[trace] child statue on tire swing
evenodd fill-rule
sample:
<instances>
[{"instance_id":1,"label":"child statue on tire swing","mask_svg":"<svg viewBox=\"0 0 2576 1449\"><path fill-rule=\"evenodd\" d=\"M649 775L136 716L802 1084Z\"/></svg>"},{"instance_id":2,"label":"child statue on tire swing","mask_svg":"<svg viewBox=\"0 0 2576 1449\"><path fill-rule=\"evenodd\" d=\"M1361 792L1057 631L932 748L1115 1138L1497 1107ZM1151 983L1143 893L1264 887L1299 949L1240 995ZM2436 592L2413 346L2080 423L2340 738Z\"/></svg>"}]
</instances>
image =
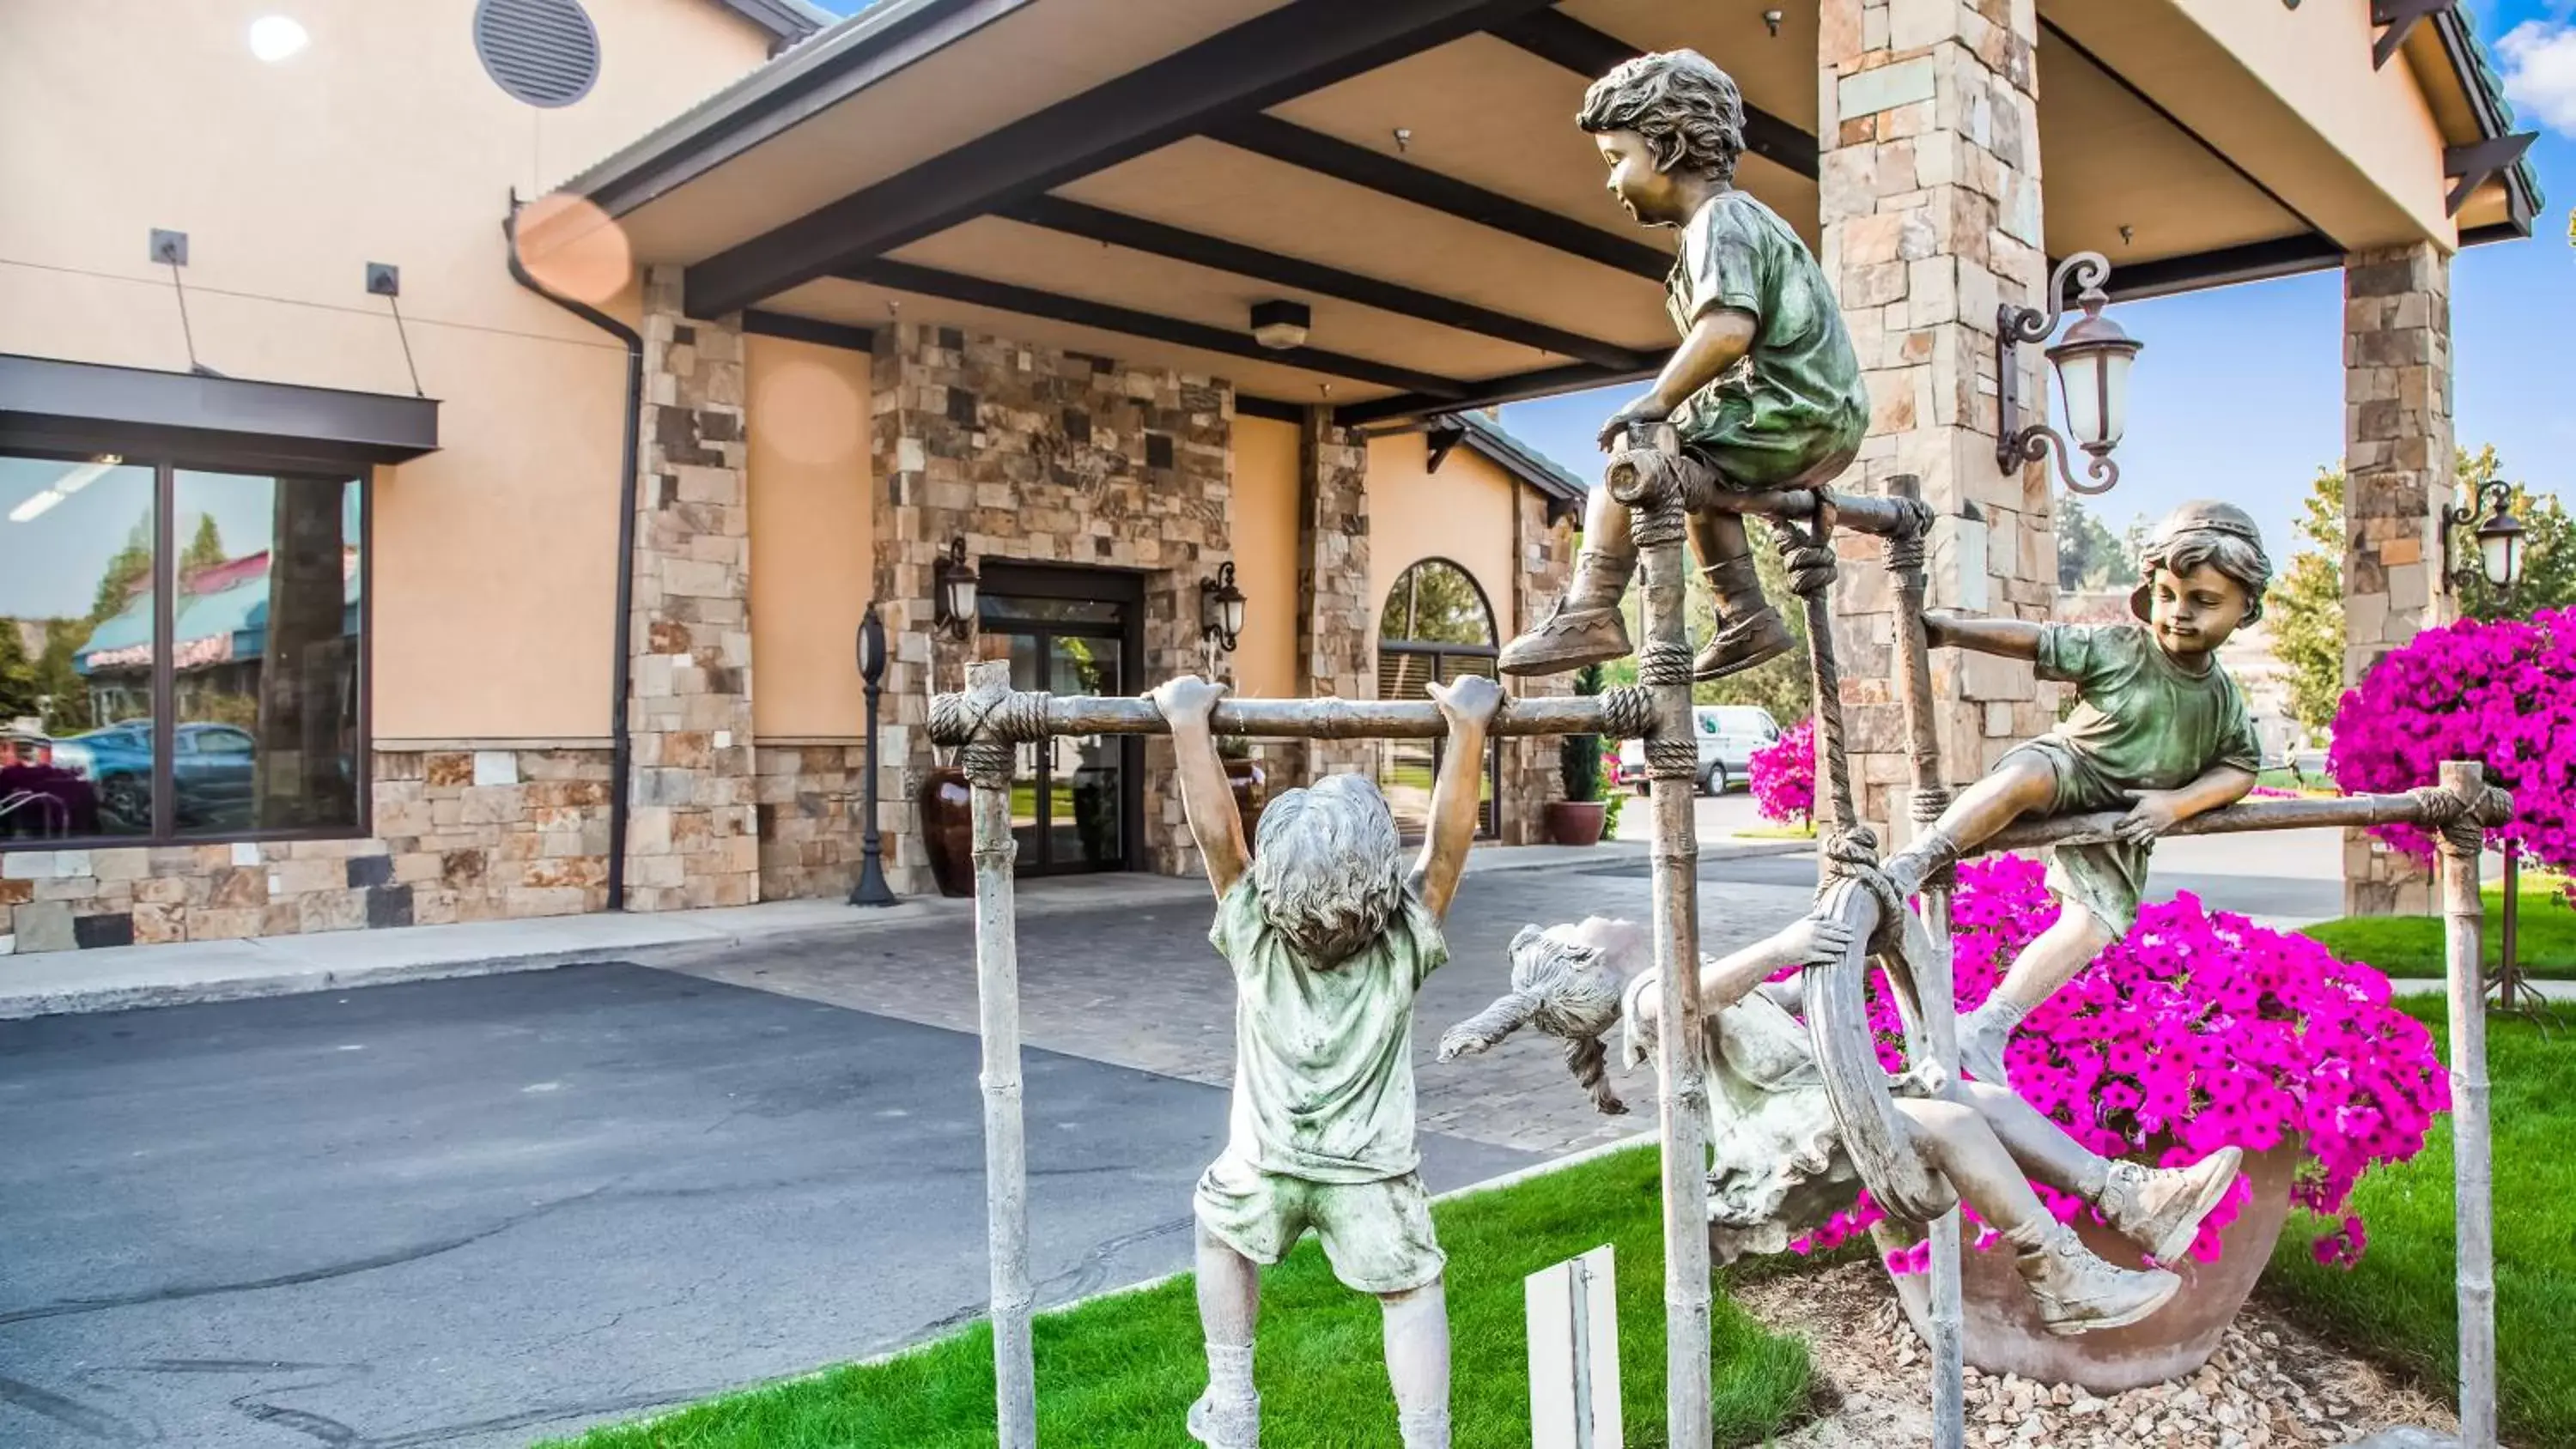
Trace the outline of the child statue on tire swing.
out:
<instances>
[{"instance_id":1,"label":"child statue on tire swing","mask_svg":"<svg viewBox=\"0 0 2576 1449\"><path fill-rule=\"evenodd\" d=\"M2182 820L2237 802L2256 784L2261 749L2240 691L2215 654L2237 628L2259 620L2272 569L2253 518L2235 505L2205 499L2184 504L2156 527L2141 557L2142 579L2128 601L2137 624L2092 626L1926 615L1927 642L2035 662L2038 678L2074 684L2080 703L2057 730L2011 749L1988 775L1962 792L1927 833L1890 859L1885 873L1904 893L2021 817L2125 809L2113 841L2050 847L2047 884L2062 906L2058 920L2022 951L1985 1004L1960 1023L1961 1064L1982 1082L2007 1085L2003 1049L2021 1019L2127 932L2135 922L2155 838Z\"/></svg>"},{"instance_id":2,"label":"child statue on tire swing","mask_svg":"<svg viewBox=\"0 0 2576 1449\"><path fill-rule=\"evenodd\" d=\"M1366 777L1344 773L1284 793L1263 811L1251 853L1209 726L1225 688L1187 676L1167 682L1150 696L1172 729L1181 803L1220 905L1210 939L1235 974L1237 1055L1227 1145L1195 1189L1197 1292L1209 1367L1209 1386L1187 1414L1188 1435L1211 1449L1258 1449L1260 1409L1251 1374L1260 1266L1279 1262L1307 1228L1315 1229L1337 1279L1382 1301L1384 1353L1405 1449L1448 1449L1450 1354L1441 1254L1418 1173L1411 1047L1414 996L1447 955L1442 929L1475 832L1485 737L1503 698L1494 682L1473 675L1430 690L1448 724L1448 745L1433 792L1427 843L1408 872L1391 809Z\"/></svg>"},{"instance_id":3,"label":"child statue on tire swing","mask_svg":"<svg viewBox=\"0 0 2576 1449\"><path fill-rule=\"evenodd\" d=\"M1599 430L1605 450L1633 424L1673 422L1684 452L1713 471L1718 488L1749 492L1822 487L1850 465L1867 430L1871 405L1853 346L1822 269L1789 224L1731 182L1744 145L1741 95L1731 77L1694 51L1679 50L1634 57L1591 86L1577 118L1609 167L1608 187L1637 222L1679 231L1680 252L1666 283L1668 313L1683 339L1648 393L1625 407ZM1618 607L1636 562L1628 509L1597 488L1587 509L1575 578L1554 615L1503 649L1498 668L1514 675L1548 674L1624 657L1632 650ZM1788 627L1762 594L1741 515L1702 506L1689 513L1689 537L1715 598L1719 629L1693 662L1695 678L1711 680L1751 668L1792 648Z\"/></svg>"}]
</instances>

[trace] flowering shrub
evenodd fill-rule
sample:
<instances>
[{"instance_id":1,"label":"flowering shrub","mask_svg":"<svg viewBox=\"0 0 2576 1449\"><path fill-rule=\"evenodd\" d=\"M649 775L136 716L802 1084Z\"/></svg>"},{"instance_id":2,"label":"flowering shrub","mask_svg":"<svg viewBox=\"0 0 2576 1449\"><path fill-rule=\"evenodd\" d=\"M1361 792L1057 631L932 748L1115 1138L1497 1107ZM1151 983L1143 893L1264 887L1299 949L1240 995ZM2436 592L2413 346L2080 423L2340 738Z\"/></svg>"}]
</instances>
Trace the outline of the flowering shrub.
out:
<instances>
[{"instance_id":1,"label":"flowering shrub","mask_svg":"<svg viewBox=\"0 0 2576 1449\"><path fill-rule=\"evenodd\" d=\"M2542 610L2530 620L2465 621L2419 634L2404 648L2385 655L2343 699L2336 718L2329 770L2347 790L2398 791L2437 783L2440 762L2477 759L2487 766L2488 779L2514 793L2515 816L2489 837L2492 844L2516 839L2526 855L2560 872L2576 873L2576 609ZM2432 855L2433 839L2417 826L2386 826L2377 831L2395 847L2423 858Z\"/></svg>"},{"instance_id":2,"label":"flowering shrub","mask_svg":"<svg viewBox=\"0 0 2576 1449\"><path fill-rule=\"evenodd\" d=\"M2030 1016L2006 1051L2012 1082L2022 1097L2097 1154L2185 1165L2230 1144L2254 1153L2297 1141L2307 1153L2292 1201L2321 1214L2341 1213L2357 1178L2374 1163L2406 1161L2420 1151L2431 1116L2449 1107L2447 1082L2425 1025L2390 1006L2387 979L2367 966L2340 962L2308 937L2272 932L2233 914L2208 912L2187 892L2170 902L2143 906L2133 930ZM2058 913L2036 861L2005 856L1963 864L1953 908L1957 994L1962 1012L1982 1002L2023 947L2051 924ZM1882 1215L1863 1192L1857 1205L1792 1246L1801 1253L1834 1246ZM2203 1225L2191 1253L2203 1262L2219 1256L2219 1232L2252 1196L2242 1177ZM1900 1066L1901 1025L1882 981L1871 1003L1883 1063ZM2320 1249L2320 1260L2352 1262L2365 1244L2360 1220L2348 1217ZM2061 1222L2089 1209L2075 1197L2033 1184ZM1918 1271L1928 1263L1928 1242L1891 1256L1894 1271Z\"/></svg>"},{"instance_id":3,"label":"flowering shrub","mask_svg":"<svg viewBox=\"0 0 2576 1449\"><path fill-rule=\"evenodd\" d=\"M1750 754L1748 762L1749 787L1759 813L1766 819L1784 823L1805 823L1812 817L1816 796L1814 721L1811 716L1784 733L1778 740Z\"/></svg>"}]
</instances>

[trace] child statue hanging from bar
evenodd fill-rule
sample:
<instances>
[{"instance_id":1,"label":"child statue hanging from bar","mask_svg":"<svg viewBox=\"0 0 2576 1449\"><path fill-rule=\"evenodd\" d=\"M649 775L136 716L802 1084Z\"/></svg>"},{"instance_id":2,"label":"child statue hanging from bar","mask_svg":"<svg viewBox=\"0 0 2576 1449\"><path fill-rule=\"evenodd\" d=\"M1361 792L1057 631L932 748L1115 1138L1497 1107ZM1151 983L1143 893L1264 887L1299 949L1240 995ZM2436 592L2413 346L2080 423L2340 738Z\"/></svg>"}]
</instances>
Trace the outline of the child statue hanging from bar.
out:
<instances>
[{"instance_id":1,"label":"child statue hanging from bar","mask_svg":"<svg viewBox=\"0 0 2576 1449\"><path fill-rule=\"evenodd\" d=\"M1743 105L1735 81L1695 51L1679 50L1635 57L1590 86L1577 119L1609 167L1608 187L1637 222L1680 232L1679 254L1666 282L1667 310L1682 340L1651 388L1601 427L1605 450L1635 422L1673 422L1685 455L1706 467L1718 488L1750 492L1823 487L1851 463L1868 427L1870 404L1855 352L1823 270L1787 221L1731 181L1744 145ZM1554 615L1504 648L1498 667L1515 675L1548 674L1624 657L1632 651L1619 606L1636 563L1628 510L1596 489L1586 515L1575 577ZM1789 651L1793 636L1761 590L1741 515L1696 505L1689 513L1690 542L1714 594L1719 628L1693 662L1699 680L1731 675Z\"/></svg>"},{"instance_id":2,"label":"child statue hanging from bar","mask_svg":"<svg viewBox=\"0 0 2576 1449\"><path fill-rule=\"evenodd\" d=\"M2110 1225L2160 1264L2177 1263L2237 1175L2243 1153L2229 1146L2184 1169L2152 1169L2095 1155L2007 1088L1945 1079L1925 1069L1894 1083L1907 1143L2011 1246L2047 1329L2061 1336L2120 1327L2148 1318L2179 1290L2180 1278L2165 1268L2124 1269L2097 1256L2050 1213L2030 1185L2038 1180L2098 1207ZM1804 1023L1801 980L1766 981L1784 966L1833 963L1851 943L1846 926L1811 917L1723 959L1702 958L1700 981L1711 1157L1709 1209L1712 1247L1721 1263L1745 1253L1777 1253L1851 1203L1860 1183ZM1568 1064L1602 1111L1623 1110L1603 1078L1606 1036L1624 1023L1628 1064L1646 1060L1661 1024L1659 978L1647 933L1633 923L1598 918L1520 931L1510 945L1512 992L1442 1035L1440 1060L1482 1053L1527 1024L1566 1042Z\"/></svg>"},{"instance_id":3,"label":"child statue hanging from bar","mask_svg":"<svg viewBox=\"0 0 2576 1449\"><path fill-rule=\"evenodd\" d=\"M2113 839L2051 846L2047 882L2062 907L2059 919L2019 955L1986 1003L1960 1023L1961 1064L1983 1082L2006 1084L2004 1048L2020 1020L2134 925L2155 838L2181 821L2236 802L2256 784L2261 749L2241 693L2215 653L2239 627L2259 620L2272 569L2251 515L2229 503L2204 500L2186 503L2156 526L2141 557L2142 579L2128 601L2136 623L2094 626L1926 615L1927 642L2035 662L2039 678L2074 684L2080 703L2056 730L2012 749L1986 777L1964 790L1924 835L1888 861L1885 873L1904 893L2021 817L2125 809Z\"/></svg>"},{"instance_id":4,"label":"child statue hanging from bar","mask_svg":"<svg viewBox=\"0 0 2576 1449\"><path fill-rule=\"evenodd\" d=\"M1209 726L1224 687L1183 676L1151 694L1174 734L1183 807L1220 904L1210 939L1235 974L1237 1056L1227 1145L1195 1189L1197 1289L1209 1367L1209 1386L1188 1413L1188 1434L1212 1449L1257 1449L1261 1412L1251 1373L1261 1265L1276 1263L1312 1227L1338 1280L1383 1302L1383 1348L1405 1449L1446 1449L1449 1443L1449 1347L1443 1269L1418 1165L1410 1036L1416 991L1448 955L1441 929L1475 832L1486 734L1503 697L1493 681L1471 676L1430 690L1449 725L1445 756L1433 789L1429 839L1408 873L1391 809L1366 777L1339 774L1282 794L1262 813L1251 853Z\"/></svg>"}]
</instances>

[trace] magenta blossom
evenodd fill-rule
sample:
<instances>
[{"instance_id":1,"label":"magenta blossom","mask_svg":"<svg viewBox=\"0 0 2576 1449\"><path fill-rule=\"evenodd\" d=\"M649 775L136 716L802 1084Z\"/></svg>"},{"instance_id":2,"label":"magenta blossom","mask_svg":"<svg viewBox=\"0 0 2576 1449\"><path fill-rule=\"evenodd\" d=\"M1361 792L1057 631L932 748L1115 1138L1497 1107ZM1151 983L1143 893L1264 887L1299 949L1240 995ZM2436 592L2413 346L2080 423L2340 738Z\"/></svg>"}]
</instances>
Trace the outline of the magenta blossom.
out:
<instances>
[{"instance_id":1,"label":"magenta blossom","mask_svg":"<svg viewBox=\"0 0 2576 1449\"><path fill-rule=\"evenodd\" d=\"M2509 823L2489 833L2490 845L2517 840L2527 855L2559 871L2576 873L2576 609L2542 610L2530 620L2464 621L2422 633L2372 666L2358 688L2344 695L2335 723L2329 770L2346 791L2391 792L2437 784L2440 763L2447 760L2482 760L2489 780L2513 792L2515 808ZM2432 837L2414 826L2387 826L2376 831L2397 848L2424 859L2432 856Z\"/></svg>"},{"instance_id":2,"label":"magenta blossom","mask_svg":"<svg viewBox=\"0 0 2576 1449\"><path fill-rule=\"evenodd\" d=\"M2096 1153L2166 1166L2186 1165L2230 1144L2255 1152L2295 1143L2306 1158L2293 1189L2293 1202L2321 1214L2341 1213L2359 1176L2375 1164L2408 1160L2421 1150L2433 1115L2449 1109L2448 1084L2425 1025L2390 1006L2387 979L2366 965L2341 962L2313 939L2263 929L2232 913L2210 912L2189 893L2143 906L2134 929L2031 1015L2006 1052L2019 1095ZM2059 914L2035 860L2005 855L1963 864L1953 909L1957 998L1962 1013L1983 1002L2017 953ZM1791 1245L1802 1252L1834 1247L1883 1215L1863 1192L1857 1205ZM2219 1232L2252 1196L2243 1177L2204 1224L2190 1252L2204 1263L2219 1257ZM1883 1064L1900 1067L1901 1026L1883 981L1874 984L1871 1012ZM2356 1260L2367 1243L2358 1217L2347 1217L2325 1256L2338 1263ZM2037 1192L2061 1222L2089 1209L2073 1196L2040 1185ZM1919 1270L1921 1253L1892 1255L1895 1271Z\"/></svg>"},{"instance_id":3,"label":"magenta blossom","mask_svg":"<svg viewBox=\"0 0 2576 1449\"><path fill-rule=\"evenodd\" d=\"M1805 822L1812 818L1816 800L1816 746L1812 716L1785 732L1778 740L1750 754L1748 765L1749 787L1759 813L1766 819L1782 823Z\"/></svg>"}]
</instances>

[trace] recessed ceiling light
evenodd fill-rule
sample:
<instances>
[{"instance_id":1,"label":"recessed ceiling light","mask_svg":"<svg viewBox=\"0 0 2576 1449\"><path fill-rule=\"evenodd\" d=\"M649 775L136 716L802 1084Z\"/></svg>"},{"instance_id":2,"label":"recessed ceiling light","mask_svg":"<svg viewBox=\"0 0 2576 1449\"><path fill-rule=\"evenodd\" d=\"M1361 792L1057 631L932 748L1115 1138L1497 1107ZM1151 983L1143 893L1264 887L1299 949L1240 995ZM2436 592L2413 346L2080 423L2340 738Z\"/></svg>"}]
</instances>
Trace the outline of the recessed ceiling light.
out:
<instances>
[{"instance_id":1,"label":"recessed ceiling light","mask_svg":"<svg viewBox=\"0 0 2576 1449\"><path fill-rule=\"evenodd\" d=\"M308 33L300 23L290 17L279 15L268 15L255 20L249 28L248 39L251 52L261 61L274 64L290 58L304 49L309 42Z\"/></svg>"}]
</instances>

